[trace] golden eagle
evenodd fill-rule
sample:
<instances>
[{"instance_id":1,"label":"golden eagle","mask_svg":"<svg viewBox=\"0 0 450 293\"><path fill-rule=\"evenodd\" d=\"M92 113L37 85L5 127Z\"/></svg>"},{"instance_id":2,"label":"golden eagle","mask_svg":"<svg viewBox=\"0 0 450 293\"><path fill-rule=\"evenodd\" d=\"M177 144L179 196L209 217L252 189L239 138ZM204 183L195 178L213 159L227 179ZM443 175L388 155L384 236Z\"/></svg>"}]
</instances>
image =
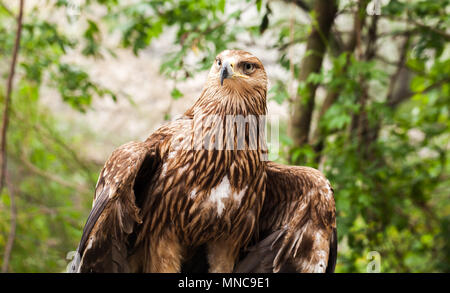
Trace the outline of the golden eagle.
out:
<instances>
[{"instance_id":1,"label":"golden eagle","mask_svg":"<svg viewBox=\"0 0 450 293\"><path fill-rule=\"evenodd\" d=\"M260 60L248 52L237 50L226 50L218 55L211 69L200 97L184 116L159 128L143 142L130 142L116 149L107 161L100 174L96 188L92 209L86 222L76 256L70 267L70 272L333 272L336 260L337 243L334 196L329 181L317 170L308 167L288 166L268 161L263 119L266 113L267 75Z\"/></svg>"}]
</instances>

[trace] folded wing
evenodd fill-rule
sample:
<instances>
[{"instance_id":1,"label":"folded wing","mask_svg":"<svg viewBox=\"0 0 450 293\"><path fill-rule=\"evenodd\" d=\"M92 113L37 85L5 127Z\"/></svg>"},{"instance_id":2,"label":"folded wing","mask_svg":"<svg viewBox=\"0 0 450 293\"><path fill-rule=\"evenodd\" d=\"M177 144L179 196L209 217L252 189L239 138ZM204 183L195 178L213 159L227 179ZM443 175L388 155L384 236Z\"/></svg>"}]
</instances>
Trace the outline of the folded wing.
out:
<instances>
[{"instance_id":1,"label":"folded wing","mask_svg":"<svg viewBox=\"0 0 450 293\"><path fill-rule=\"evenodd\" d=\"M129 272L131 269L128 262L127 257L132 246L132 241L136 238L135 231L136 226L142 222L139 213L143 199L147 193L155 173L159 167L160 163L154 149L146 142L132 142L122 146L114 151L101 171L95 191L93 206L84 228L81 240L78 247L76 255L69 268L69 272Z\"/></svg>"},{"instance_id":2,"label":"folded wing","mask_svg":"<svg viewBox=\"0 0 450 293\"><path fill-rule=\"evenodd\" d=\"M269 162L267 166L267 176L266 197L260 219L260 235L262 240L255 244L236 266L235 272L334 272L337 253L337 239L334 196L329 182L322 173L315 169L307 167L289 166Z\"/></svg>"}]
</instances>

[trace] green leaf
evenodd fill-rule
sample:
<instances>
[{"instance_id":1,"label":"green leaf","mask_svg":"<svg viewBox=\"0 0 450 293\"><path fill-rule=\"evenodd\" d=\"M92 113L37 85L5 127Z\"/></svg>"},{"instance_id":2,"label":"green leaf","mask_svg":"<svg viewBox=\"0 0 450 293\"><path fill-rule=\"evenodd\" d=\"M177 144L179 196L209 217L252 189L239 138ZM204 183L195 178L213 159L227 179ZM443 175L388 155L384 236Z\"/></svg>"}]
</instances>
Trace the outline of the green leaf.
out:
<instances>
[{"instance_id":1,"label":"green leaf","mask_svg":"<svg viewBox=\"0 0 450 293\"><path fill-rule=\"evenodd\" d=\"M171 95L174 100L177 100L181 98L182 96L183 98L183 93L180 92L182 91L179 91L176 87L171 91Z\"/></svg>"},{"instance_id":2,"label":"green leaf","mask_svg":"<svg viewBox=\"0 0 450 293\"><path fill-rule=\"evenodd\" d=\"M257 0L256 3L257 11L260 12L261 10L262 4L262 0Z\"/></svg>"},{"instance_id":3,"label":"green leaf","mask_svg":"<svg viewBox=\"0 0 450 293\"><path fill-rule=\"evenodd\" d=\"M223 13L225 12L225 10L226 0L219 0L218 3L219 10Z\"/></svg>"}]
</instances>

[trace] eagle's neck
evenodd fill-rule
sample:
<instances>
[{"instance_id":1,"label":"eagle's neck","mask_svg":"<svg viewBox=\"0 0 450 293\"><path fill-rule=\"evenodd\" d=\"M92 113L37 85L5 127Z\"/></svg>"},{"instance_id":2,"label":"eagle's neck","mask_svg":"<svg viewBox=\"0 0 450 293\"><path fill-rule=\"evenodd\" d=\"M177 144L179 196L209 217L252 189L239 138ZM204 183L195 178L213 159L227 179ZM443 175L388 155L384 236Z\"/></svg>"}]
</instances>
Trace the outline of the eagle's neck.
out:
<instances>
[{"instance_id":1,"label":"eagle's neck","mask_svg":"<svg viewBox=\"0 0 450 293\"><path fill-rule=\"evenodd\" d=\"M245 178L253 178L261 171L260 167L267 153L265 134L266 91L237 92L225 87L206 87L202 94L193 107L186 112L186 116L192 119L192 125L196 170L205 178L211 177L216 179L211 181L212 188L226 175L231 185L240 190L247 184Z\"/></svg>"},{"instance_id":2,"label":"eagle's neck","mask_svg":"<svg viewBox=\"0 0 450 293\"><path fill-rule=\"evenodd\" d=\"M186 111L185 115L193 117L197 115L216 115L220 116L233 115L240 115L245 116L250 115L259 116L266 115L266 88L253 87L249 89L243 87L239 88L236 88L228 86L206 86L202 92L202 94L192 107Z\"/></svg>"}]
</instances>

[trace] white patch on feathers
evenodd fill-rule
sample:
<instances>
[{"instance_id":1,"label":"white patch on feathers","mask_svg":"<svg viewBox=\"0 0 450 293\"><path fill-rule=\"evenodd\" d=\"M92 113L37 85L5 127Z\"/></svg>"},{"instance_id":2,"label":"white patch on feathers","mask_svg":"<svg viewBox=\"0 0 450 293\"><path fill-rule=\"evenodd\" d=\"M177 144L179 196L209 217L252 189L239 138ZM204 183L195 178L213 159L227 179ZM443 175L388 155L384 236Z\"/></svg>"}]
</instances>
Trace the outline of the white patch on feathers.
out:
<instances>
[{"instance_id":1,"label":"white patch on feathers","mask_svg":"<svg viewBox=\"0 0 450 293\"><path fill-rule=\"evenodd\" d=\"M184 164L184 166L179 168L178 171L178 173L182 174L182 173L186 171L189 166L187 163L185 166Z\"/></svg>"},{"instance_id":2,"label":"white patch on feathers","mask_svg":"<svg viewBox=\"0 0 450 293\"><path fill-rule=\"evenodd\" d=\"M326 269L328 253L327 252L323 250L319 250L318 252L317 250L316 257L317 261L313 266L313 272L316 273L324 273ZM315 234L314 245L315 247L319 247L320 245L324 240L320 231L317 231Z\"/></svg>"},{"instance_id":3,"label":"white patch on feathers","mask_svg":"<svg viewBox=\"0 0 450 293\"><path fill-rule=\"evenodd\" d=\"M231 190L231 186L227 176L224 176L222 180L219 185L212 189L211 191L209 200L212 202L217 204L217 210L219 217L222 213L224 208L225 207L223 202L222 201L223 198L227 198L230 196Z\"/></svg>"},{"instance_id":4,"label":"white patch on feathers","mask_svg":"<svg viewBox=\"0 0 450 293\"><path fill-rule=\"evenodd\" d=\"M192 199L196 199L195 198L197 195L197 188L195 188L191 191L190 196L190 198Z\"/></svg>"},{"instance_id":5,"label":"white patch on feathers","mask_svg":"<svg viewBox=\"0 0 450 293\"><path fill-rule=\"evenodd\" d=\"M328 186L327 184L326 189L327 187L327 194L326 192L325 196L327 199L331 199L332 198L332 194L333 194L331 189L329 184Z\"/></svg>"},{"instance_id":6,"label":"white patch on feathers","mask_svg":"<svg viewBox=\"0 0 450 293\"><path fill-rule=\"evenodd\" d=\"M94 235L93 237L92 235L89 239L88 245L86 247L84 251L86 252L87 251L92 248L93 243L95 239Z\"/></svg>"},{"instance_id":7,"label":"white patch on feathers","mask_svg":"<svg viewBox=\"0 0 450 293\"><path fill-rule=\"evenodd\" d=\"M326 269L326 265L327 261L326 262L327 255L326 251L322 250L319 250L317 253L317 257L319 261L315 264L313 271L315 273L325 273Z\"/></svg>"},{"instance_id":8,"label":"white patch on feathers","mask_svg":"<svg viewBox=\"0 0 450 293\"><path fill-rule=\"evenodd\" d=\"M173 151L169 153L168 158L169 159L171 159L175 157L177 153L177 151Z\"/></svg>"},{"instance_id":9,"label":"white patch on feathers","mask_svg":"<svg viewBox=\"0 0 450 293\"><path fill-rule=\"evenodd\" d=\"M233 193L233 199L237 201L239 204L240 205L242 199L248 187L247 185L245 188L240 191L236 194L237 193Z\"/></svg>"},{"instance_id":10,"label":"white patch on feathers","mask_svg":"<svg viewBox=\"0 0 450 293\"><path fill-rule=\"evenodd\" d=\"M209 200L214 203L217 204L217 210L218 216L221 216L225 207L224 203L223 203L222 199L228 198L232 198L240 203L244 194L247 189L247 187L236 193L237 192L232 192L232 190L231 185L227 176L224 176L221 182L215 187L211 190ZM192 191L191 193L191 199L192 197Z\"/></svg>"},{"instance_id":11,"label":"white patch on feathers","mask_svg":"<svg viewBox=\"0 0 450 293\"><path fill-rule=\"evenodd\" d=\"M331 199L333 195L333 193L331 189L331 185L329 181L330 180L326 180L326 184L327 192L325 196L327 199Z\"/></svg>"},{"instance_id":12,"label":"white patch on feathers","mask_svg":"<svg viewBox=\"0 0 450 293\"><path fill-rule=\"evenodd\" d=\"M168 165L167 161L166 163L163 164L161 176L164 177L165 177L167 171Z\"/></svg>"}]
</instances>

